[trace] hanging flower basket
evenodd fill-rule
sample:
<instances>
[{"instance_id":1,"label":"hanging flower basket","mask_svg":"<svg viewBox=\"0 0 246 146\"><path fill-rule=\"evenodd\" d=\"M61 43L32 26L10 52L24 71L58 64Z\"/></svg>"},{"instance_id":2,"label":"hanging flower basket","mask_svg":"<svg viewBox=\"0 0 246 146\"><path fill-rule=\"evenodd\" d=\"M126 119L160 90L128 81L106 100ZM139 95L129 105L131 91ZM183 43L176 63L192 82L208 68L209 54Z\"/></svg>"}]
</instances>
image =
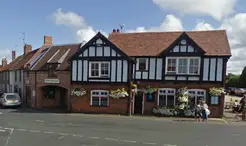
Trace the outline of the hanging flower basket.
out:
<instances>
[{"instance_id":1,"label":"hanging flower basket","mask_svg":"<svg viewBox=\"0 0 246 146\"><path fill-rule=\"evenodd\" d=\"M184 108L188 101L188 89L186 87L178 89L176 95L178 98L178 100L180 104L179 105L179 109L184 109Z\"/></svg>"},{"instance_id":2,"label":"hanging flower basket","mask_svg":"<svg viewBox=\"0 0 246 146\"><path fill-rule=\"evenodd\" d=\"M153 88L150 86L146 86L145 89L145 91L143 92L151 94L157 91L157 88Z\"/></svg>"},{"instance_id":3,"label":"hanging flower basket","mask_svg":"<svg viewBox=\"0 0 246 146\"><path fill-rule=\"evenodd\" d=\"M76 96L80 97L86 94L87 93L86 89L82 88L76 88L72 90L71 93L72 96Z\"/></svg>"},{"instance_id":4,"label":"hanging flower basket","mask_svg":"<svg viewBox=\"0 0 246 146\"><path fill-rule=\"evenodd\" d=\"M133 93L137 93L137 84L132 84L131 87Z\"/></svg>"},{"instance_id":5,"label":"hanging flower basket","mask_svg":"<svg viewBox=\"0 0 246 146\"><path fill-rule=\"evenodd\" d=\"M210 96L218 96L216 97L220 96L225 93L224 89L222 88L218 88L212 87L214 88L210 88L209 91Z\"/></svg>"},{"instance_id":6,"label":"hanging flower basket","mask_svg":"<svg viewBox=\"0 0 246 146\"><path fill-rule=\"evenodd\" d=\"M122 88L122 89L112 90L109 95L111 97L115 99L118 99L122 97L126 97L130 95L127 93L128 92L124 90L126 89Z\"/></svg>"}]
</instances>

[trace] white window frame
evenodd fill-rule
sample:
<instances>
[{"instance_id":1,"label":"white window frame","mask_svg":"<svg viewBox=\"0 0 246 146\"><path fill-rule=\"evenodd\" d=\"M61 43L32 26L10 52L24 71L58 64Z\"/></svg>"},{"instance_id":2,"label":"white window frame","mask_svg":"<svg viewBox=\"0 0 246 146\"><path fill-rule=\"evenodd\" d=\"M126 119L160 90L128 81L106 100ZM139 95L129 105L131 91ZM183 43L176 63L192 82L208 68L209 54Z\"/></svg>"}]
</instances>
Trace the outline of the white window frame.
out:
<instances>
[{"instance_id":1,"label":"white window frame","mask_svg":"<svg viewBox=\"0 0 246 146\"><path fill-rule=\"evenodd\" d=\"M89 63L89 77L92 78L106 78L110 77L110 62L106 62L105 60L105 62L91 61ZM92 64L95 63L99 64L99 68L97 69L99 69L99 73L98 76L92 76L91 73L91 69L92 65L90 64ZM101 64L104 63L108 64L108 76L102 76L101 73Z\"/></svg>"},{"instance_id":2,"label":"white window frame","mask_svg":"<svg viewBox=\"0 0 246 146\"><path fill-rule=\"evenodd\" d=\"M136 66L136 70L139 70L139 60L141 59L145 59L145 70L148 70L148 58L137 58L136 61L137 61Z\"/></svg>"},{"instance_id":3,"label":"white window frame","mask_svg":"<svg viewBox=\"0 0 246 146\"><path fill-rule=\"evenodd\" d=\"M174 73L178 75L200 75L201 59L200 57L166 57L165 72L165 74L172 73ZM188 59L187 73L178 73L179 59ZM190 59L198 59L198 73L196 74L192 73L191 74L189 70L190 66ZM168 67L168 59L176 59L176 72L172 71L167 71Z\"/></svg>"},{"instance_id":4,"label":"white window frame","mask_svg":"<svg viewBox=\"0 0 246 146\"><path fill-rule=\"evenodd\" d=\"M190 98L190 93L189 92L191 91L195 92L195 96L194 94L195 98L195 105L199 104L197 102L197 96L201 96L202 95L198 95L197 92L204 92L204 99L206 102L207 98L206 90L202 89L188 89L188 94L188 98ZM189 105L189 101L188 99L188 103Z\"/></svg>"},{"instance_id":5,"label":"white window frame","mask_svg":"<svg viewBox=\"0 0 246 146\"><path fill-rule=\"evenodd\" d=\"M101 106L101 97L107 97L108 101L107 99L108 103L107 101L107 107L109 107L109 91L105 90L91 90L90 101L90 105L93 106L95 105L92 105L92 97L94 96L93 93L94 92L99 92L99 95L96 96L99 97L99 107L103 107L105 106ZM101 95L101 92L107 92L107 96L103 95Z\"/></svg>"},{"instance_id":6,"label":"white window frame","mask_svg":"<svg viewBox=\"0 0 246 146\"><path fill-rule=\"evenodd\" d=\"M169 95L173 95L174 97L174 105L176 105L176 89L172 88L159 88L158 91L157 105L158 107L159 105L159 99L160 95L164 95L166 99L165 107L166 105L167 107L167 96ZM170 93L170 94L166 92L169 90L175 91L173 92L175 93ZM165 94L160 93L161 90L165 90Z\"/></svg>"}]
</instances>

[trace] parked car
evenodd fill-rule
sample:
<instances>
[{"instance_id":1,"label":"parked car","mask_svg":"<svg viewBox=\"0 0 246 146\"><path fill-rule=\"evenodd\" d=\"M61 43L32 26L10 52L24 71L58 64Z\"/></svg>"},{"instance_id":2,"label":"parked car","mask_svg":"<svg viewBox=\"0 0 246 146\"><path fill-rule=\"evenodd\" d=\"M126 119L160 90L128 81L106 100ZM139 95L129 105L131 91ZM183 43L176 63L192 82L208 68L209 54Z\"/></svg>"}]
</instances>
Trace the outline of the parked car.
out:
<instances>
[{"instance_id":1,"label":"parked car","mask_svg":"<svg viewBox=\"0 0 246 146\"><path fill-rule=\"evenodd\" d=\"M245 92L246 91L242 88L238 88L240 89L235 90L235 94L238 96L243 96L243 95Z\"/></svg>"},{"instance_id":2,"label":"parked car","mask_svg":"<svg viewBox=\"0 0 246 146\"><path fill-rule=\"evenodd\" d=\"M0 98L0 103L3 108L6 107L20 107L22 103L21 102L20 96L16 93L4 93Z\"/></svg>"}]
</instances>

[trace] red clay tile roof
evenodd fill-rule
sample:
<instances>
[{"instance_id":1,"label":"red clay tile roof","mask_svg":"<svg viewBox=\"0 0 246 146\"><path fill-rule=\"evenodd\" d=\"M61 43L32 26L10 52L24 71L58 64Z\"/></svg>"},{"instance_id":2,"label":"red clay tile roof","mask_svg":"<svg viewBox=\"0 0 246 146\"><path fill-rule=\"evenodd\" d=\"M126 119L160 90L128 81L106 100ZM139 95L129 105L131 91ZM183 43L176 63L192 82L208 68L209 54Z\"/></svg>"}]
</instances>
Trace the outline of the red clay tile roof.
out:
<instances>
[{"instance_id":1,"label":"red clay tile roof","mask_svg":"<svg viewBox=\"0 0 246 146\"><path fill-rule=\"evenodd\" d=\"M21 55L19 60L17 60L19 61L15 63L8 69L11 70L17 70L24 69L25 64L29 61L32 57L39 49L35 49L37 50L34 50L25 55Z\"/></svg>"},{"instance_id":2,"label":"red clay tile roof","mask_svg":"<svg viewBox=\"0 0 246 146\"><path fill-rule=\"evenodd\" d=\"M10 69L13 65L19 62L19 61L22 57L23 56L18 56L17 58L12 61L8 64L4 66L3 65L0 69L0 72L6 71Z\"/></svg>"},{"instance_id":3,"label":"red clay tile roof","mask_svg":"<svg viewBox=\"0 0 246 146\"><path fill-rule=\"evenodd\" d=\"M164 51L177 39L181 36L184 32L146 32L142 33L111 33L109 36L109 40L112 42L128 55L131 56L158 56ZM231 52L226 32L225 30L216 30L214 31L189 31L185 32L191 39L206 52L205 55L210 56L231 56Z\"/></svg>"},{"instance_id":4,"label":"red clay tile roof","mask_svg":"<svg viewBox=\"0 0 246 146\"><path fill-rule=\"evenodd\" d=\"M64 45L55 45L51 46L47 52L42 56L34 66L32 69L33 70L47 70L47 64L50 63L55 64L59 64L61 65L57 67L56 70L67 70L69 66L67 59L69 58L76 53L79 49L81 45L82 44L68 44Z\"/></svg>"}]
</instances>

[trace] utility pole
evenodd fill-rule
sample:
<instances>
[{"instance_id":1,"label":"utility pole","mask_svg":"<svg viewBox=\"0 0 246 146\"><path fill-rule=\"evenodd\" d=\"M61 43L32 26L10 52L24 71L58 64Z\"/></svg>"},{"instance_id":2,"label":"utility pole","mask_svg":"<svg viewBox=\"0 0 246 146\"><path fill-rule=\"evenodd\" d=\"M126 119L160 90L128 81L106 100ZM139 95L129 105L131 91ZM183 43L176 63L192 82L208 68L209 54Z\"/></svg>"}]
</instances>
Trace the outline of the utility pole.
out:
<instances>
[{"instance_id":1,"label":"utility pole","mask_svg":"<svg viewBox=\"0 0 246 146\"><path fill-rule=\"evenodd\" d=\"M123 24L118 25L120 26L120 31L122 32L123 29L125 25Z\"/></svg>"}]
</instances>

